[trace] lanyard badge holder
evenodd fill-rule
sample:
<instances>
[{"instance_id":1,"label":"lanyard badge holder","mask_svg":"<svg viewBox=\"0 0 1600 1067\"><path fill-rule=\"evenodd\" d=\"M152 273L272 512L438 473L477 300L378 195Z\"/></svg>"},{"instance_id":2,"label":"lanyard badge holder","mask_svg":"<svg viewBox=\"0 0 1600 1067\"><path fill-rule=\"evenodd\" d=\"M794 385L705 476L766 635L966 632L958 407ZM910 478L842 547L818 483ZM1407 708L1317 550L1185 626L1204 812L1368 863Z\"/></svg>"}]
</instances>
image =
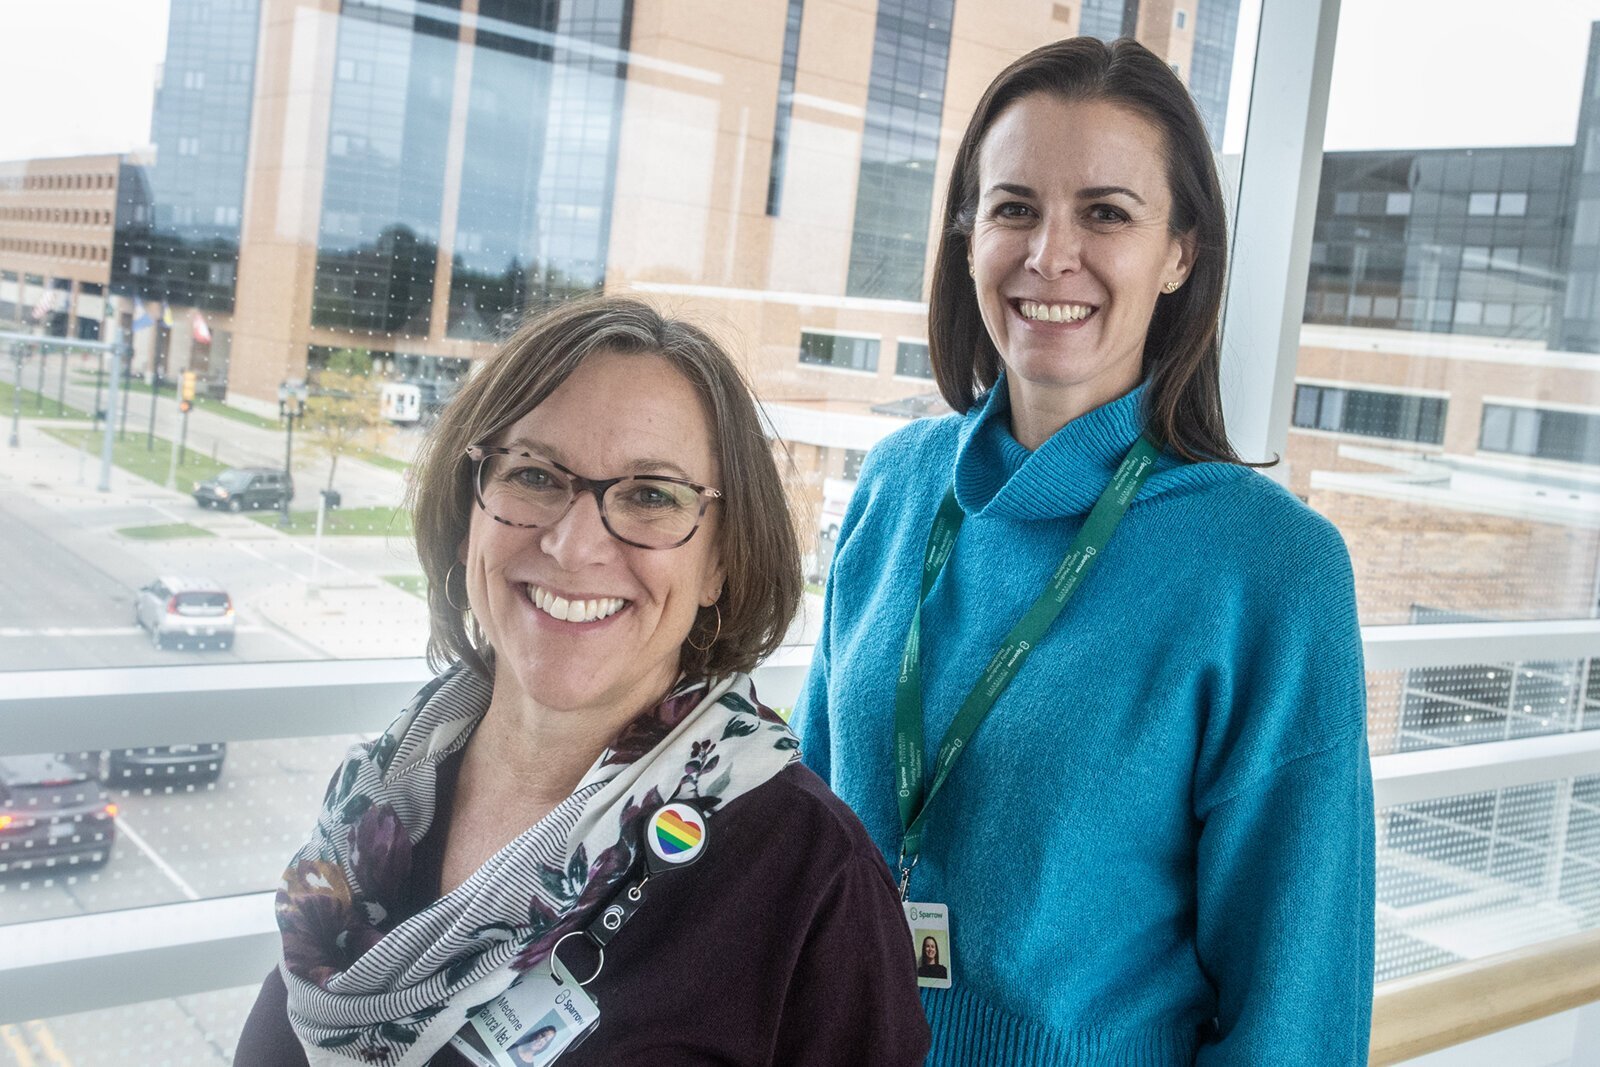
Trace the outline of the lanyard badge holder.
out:
<instances>
[{"instance_id":1,"label":"lanyard badge holder","mask_svg":"<svg viewBox=\"0 0 1600 1067\"><path fill-rule=\"evenodd\" d=\"M521 974L502 995L475 1010L449 1043L477 1067L519 1067L550 1064L593 1032L600 1019L599 1005L584 989L597 978L604 966L605 948L644 902L644 889L653 876L693 862L703 853L708 841L707 817L691 805L674 802L659 808L645 823L644 873L628 881L584 928L563 935L550 952L548 969L538 969ZM561 957L562 947L573 937L588 943L596 957L587 977L579 980Z\"/></svg>"},{"instance_id":2,"label":"lanyard badge holder","mask_svg":"<svg viewBox=\"0 0 1600 1067\"><path fill-rule=\"evenodd\" d=\"M1034 648L1047 633L1106 545L1151 471L1160 452L1148 438L1141 436L1122 462L1041 595L1007 635L960 708L940 744L930 781L925 788L923 761L924 734L920 642L921 609L954 548L964 515L952 488L946 494L932 523L922 571L920 595L905 645L896 689L895 720L896 793L903 834L898 862L900 895L916 950L918 986L949 989L953 967L949 938L950 910L942 903L909 901L910 879L919 859L927 807L947 779L958 757Z\"/></svg>"}]
</instances>

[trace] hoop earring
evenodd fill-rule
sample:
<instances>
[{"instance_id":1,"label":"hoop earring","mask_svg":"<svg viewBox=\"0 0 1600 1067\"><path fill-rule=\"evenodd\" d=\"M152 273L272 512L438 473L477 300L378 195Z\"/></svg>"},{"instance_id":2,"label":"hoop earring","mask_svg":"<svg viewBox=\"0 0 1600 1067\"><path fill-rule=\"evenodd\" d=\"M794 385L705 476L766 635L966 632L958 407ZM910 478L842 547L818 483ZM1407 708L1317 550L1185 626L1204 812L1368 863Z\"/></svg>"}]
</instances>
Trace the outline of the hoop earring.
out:
<instances>
[{"instance_id":1,"label":"hoop earring","mask_svg":"<svg viewBox=\"0 0 1600 1067\"><path fill-rule=\"evenodd\" d=\"M464 565L457 561L446 572L444 584L444 596L448 605L459 612L466 612L470 610L470 604L465 606L458 604L450 595L450 577L458 566L462 568L463 580L463 586L465 586L465 572Z\"/></svg>"},{"instance_id":2,"label":"hoop earring","mask_svg":"<svg viewBox=\"0 0 1600 1067\"><path fill-rule=\"evenodd\" d=\"M714 602L712 606L715 612L716 620L716 627L712 637L705 646L701 646L686 638L685 643L695 650L703 653L709 651L720 637L722 623L719 604Z\"/></svg>"}]
</instances>

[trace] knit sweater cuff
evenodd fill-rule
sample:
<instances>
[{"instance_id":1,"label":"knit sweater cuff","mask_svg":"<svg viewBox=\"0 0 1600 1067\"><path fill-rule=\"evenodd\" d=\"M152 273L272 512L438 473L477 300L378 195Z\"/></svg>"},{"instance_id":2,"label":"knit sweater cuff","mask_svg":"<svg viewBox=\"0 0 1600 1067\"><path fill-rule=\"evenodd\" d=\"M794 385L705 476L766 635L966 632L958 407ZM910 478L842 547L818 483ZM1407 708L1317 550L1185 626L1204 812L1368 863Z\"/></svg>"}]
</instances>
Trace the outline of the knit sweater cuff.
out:
<instances>
[{"instance_id":1,"label":"knit sweater cuff","mask_svg":"<svg viewBox=\"0 0 1600 1067\"><path fill-rule=\"evenodd\" d=\"M1195 1028L1128 1031L1085 1029L1060 1030L1024 1019L991 1004L958 984L953 989L925 991L924 1002L933 1036L933 1050L927 1067L969 1067L1000 1063L1016 1067L1193 1067L1200 1036Z\"/></svg>"}]
</instances>

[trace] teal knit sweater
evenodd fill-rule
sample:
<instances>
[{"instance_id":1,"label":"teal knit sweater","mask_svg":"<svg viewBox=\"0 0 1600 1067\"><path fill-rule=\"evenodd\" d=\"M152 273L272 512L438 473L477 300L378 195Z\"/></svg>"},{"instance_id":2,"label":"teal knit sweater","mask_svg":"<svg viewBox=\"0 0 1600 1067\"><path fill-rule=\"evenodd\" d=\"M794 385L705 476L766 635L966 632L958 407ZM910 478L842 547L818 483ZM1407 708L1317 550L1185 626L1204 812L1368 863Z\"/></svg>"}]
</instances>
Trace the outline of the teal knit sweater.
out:
<instances>
[{"instance_id":1,"label":"teal knit sweater","mask_svg":"<svg viewBox=\"0 0 1600 1067\"><path fill-rule=\"evenodd\" d=\"M1365 736L1365 688L1351 568L1336 529L1266 477L1239 466L1162 457L1091 573L971 741L934 801L909 898L951 906L953 989L923 991L934 1039L929 1064L1124 1065L1365 1065L1373 974L1374 813ZM951 477L967 520L923 611L922 662L928 767L955 712L1003 636L1037 596L1140 430L1141 389L1073 421L1032 454L1009 435L1004 381L967 415L913 422L870 453L841 531L825 602L825 623L797 716L804 759L853 807L892 864L902 838L892 784L894 687L931 521Z\"/></svg>"}]
</instances>

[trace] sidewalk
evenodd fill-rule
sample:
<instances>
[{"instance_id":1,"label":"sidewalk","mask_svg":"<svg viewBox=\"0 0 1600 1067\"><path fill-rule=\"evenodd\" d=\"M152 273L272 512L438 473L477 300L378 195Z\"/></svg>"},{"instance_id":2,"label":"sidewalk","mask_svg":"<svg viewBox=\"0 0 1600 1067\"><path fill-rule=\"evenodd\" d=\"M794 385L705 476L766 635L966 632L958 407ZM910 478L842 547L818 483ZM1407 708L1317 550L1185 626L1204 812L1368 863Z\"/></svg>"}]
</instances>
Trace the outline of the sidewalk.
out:
<instances>
[{"instance_id":1,"label":"sidewalk","mask_svg":"<svg viewBox=\"0 0 1600 1067\"><path fill-rule=\"evenodd\" d=\"M424 654L429 632L426 602L381 580L370 583L284 583L258 595L252 606L264 618L305 641L318 646L335 659L417 657Z\"/></svg>"}]
</instances>

